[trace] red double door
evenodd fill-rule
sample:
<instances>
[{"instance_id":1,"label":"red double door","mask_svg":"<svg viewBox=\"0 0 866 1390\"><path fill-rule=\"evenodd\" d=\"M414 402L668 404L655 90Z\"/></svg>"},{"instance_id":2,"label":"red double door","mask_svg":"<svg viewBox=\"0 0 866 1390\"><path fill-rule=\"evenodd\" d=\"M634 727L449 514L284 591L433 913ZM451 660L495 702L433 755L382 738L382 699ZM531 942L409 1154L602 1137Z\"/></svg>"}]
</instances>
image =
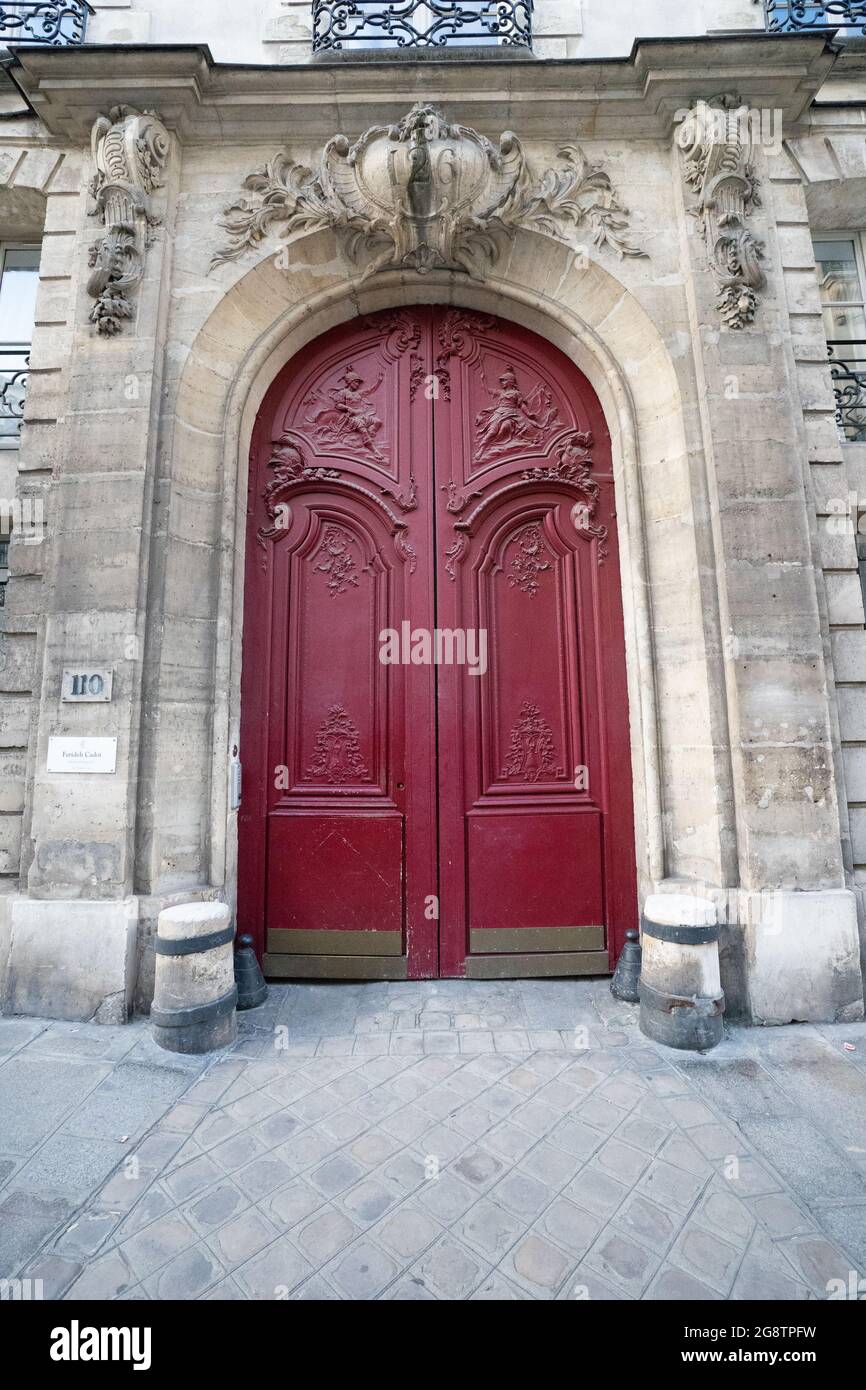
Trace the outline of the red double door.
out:
<instances>
[{"instance_id":1,"label":"red double door","mask_svg":"<svg viewBox=\"0 0 866 1390\"><path fill-rule=\"evenodd\" d=\"M340 327L309 345L279 375L263 403L254 434L250 472L243 656L238 926L256 936L271 976L390 978L606 974L637 915L625 660L609 435L597 398L581 372L553 346L512 323L443 305L384 312Z\"/></svg>"}]
</instances>

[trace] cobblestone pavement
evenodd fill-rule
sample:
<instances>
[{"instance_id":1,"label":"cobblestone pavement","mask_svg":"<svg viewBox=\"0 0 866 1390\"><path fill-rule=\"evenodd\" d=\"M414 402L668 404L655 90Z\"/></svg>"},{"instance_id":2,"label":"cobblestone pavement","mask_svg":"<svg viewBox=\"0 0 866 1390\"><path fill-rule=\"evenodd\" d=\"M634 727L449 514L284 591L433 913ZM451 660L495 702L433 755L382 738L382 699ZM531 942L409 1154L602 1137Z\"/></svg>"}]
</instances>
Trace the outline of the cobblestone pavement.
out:
<instances>
[{"instance_id":1,"label":"cobblestone pavement","mask_svg":"<svg viewBox=\"0 0 866 1390\"><path fill-rule=\"evenodd\" d=\"M242 1017L238 1045L209 1058L184 1058L158 1050L143 1019L125 1029L0 1018L0 1276L42 1278L46 1298L129 1299L820 1299L866 1273L866 1025L736 1029L709 1055L680 1054L648 1043L637 1030L636 1009L613 1001L606 980L275 985L264 1008Z\"/></svg>"}]
</instances>

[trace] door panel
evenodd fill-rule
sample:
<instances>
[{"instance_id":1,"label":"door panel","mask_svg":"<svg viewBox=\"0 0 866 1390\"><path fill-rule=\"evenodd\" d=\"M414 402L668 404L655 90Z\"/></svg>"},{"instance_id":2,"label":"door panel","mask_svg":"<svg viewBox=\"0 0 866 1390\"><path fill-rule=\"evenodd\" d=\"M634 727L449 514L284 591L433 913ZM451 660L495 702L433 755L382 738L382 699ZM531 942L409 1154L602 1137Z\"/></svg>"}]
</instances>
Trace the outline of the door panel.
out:
<instances>
[{"instance_id":1,"label":"door panel","mask_svg":"<svg viewBox=\"0 0 866 1390\"><path fill-rule=\"evenodd\" d=\"M271 974L389 976L604 973L610 967L636 909L626 685L610 445L602 411L587 381L556 349L512 323L436 305L379 314L327 334L294 359L271 387L257 421L250 473L242 696L243 801L239 817L239 926L257 936ZM486 636L486 671L467 665L384 664L380 659L381 633L435 629Z\"/></svg>"}]
</instances>

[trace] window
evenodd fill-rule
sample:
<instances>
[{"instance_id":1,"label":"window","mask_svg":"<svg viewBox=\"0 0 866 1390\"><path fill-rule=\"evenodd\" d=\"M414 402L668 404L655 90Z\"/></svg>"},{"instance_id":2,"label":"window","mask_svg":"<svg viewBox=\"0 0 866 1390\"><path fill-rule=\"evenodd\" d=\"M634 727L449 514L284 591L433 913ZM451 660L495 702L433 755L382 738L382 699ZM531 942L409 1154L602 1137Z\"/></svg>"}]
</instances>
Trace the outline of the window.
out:
<instances>
[{"instance_id":1,"label":"window","mask_svg":"<svg viewBox=\"0 0 866 1390\"><path fill-rule=\"evenodd\" d=\"M0 448L17 447L26 389L31 339L34 321L40 251L38 246L7 246L0 246Z\"/></svg>"},{"instance_id":2,"label":"window","mask_svg":"<svg viewBox=\"0 0 866 1390\"><path fill-rule=\"evenodd\" d=\"M820 287L822 308L837 404L837 422L844 437L850 441L866 443L866 281L863 233L826 234L813 242Z\"/></svg>"}]
</instances>

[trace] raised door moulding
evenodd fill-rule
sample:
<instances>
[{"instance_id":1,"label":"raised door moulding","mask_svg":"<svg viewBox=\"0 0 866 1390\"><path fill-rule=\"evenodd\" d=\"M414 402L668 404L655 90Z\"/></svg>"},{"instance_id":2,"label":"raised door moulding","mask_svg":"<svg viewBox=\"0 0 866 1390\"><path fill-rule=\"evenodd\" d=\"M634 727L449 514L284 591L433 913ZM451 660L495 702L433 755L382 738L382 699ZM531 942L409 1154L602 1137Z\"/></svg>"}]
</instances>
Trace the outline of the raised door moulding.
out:
<instances>
[{"instance_id":1,"label":"raised door moulding","mask_svg":"<svg viewBox=\"0 0 866 1390\"><path fill-rule=\"evenodd\" d=\"M515 133L504 132L496 145L470 127L450 122L437 107L419 102L398 124L371 127L353 144L341 133L325 143L315 170L280 152L244 180L243 188L253 196L230 204L219 224L230 234L226 243L214 256L211 267L238 259L273 234L288 237L295 233L334 229L365 279L379 270L398 268L424 273L441 267L464 271L478 279L497 262L504 246L519 227L540 231L576 247L610 247L622 257L647 254L630 238L627 210L618 203L609 175L574 145L561 148L558 163L538 173L533 170Z\"/></svg>"}]
</instances>

